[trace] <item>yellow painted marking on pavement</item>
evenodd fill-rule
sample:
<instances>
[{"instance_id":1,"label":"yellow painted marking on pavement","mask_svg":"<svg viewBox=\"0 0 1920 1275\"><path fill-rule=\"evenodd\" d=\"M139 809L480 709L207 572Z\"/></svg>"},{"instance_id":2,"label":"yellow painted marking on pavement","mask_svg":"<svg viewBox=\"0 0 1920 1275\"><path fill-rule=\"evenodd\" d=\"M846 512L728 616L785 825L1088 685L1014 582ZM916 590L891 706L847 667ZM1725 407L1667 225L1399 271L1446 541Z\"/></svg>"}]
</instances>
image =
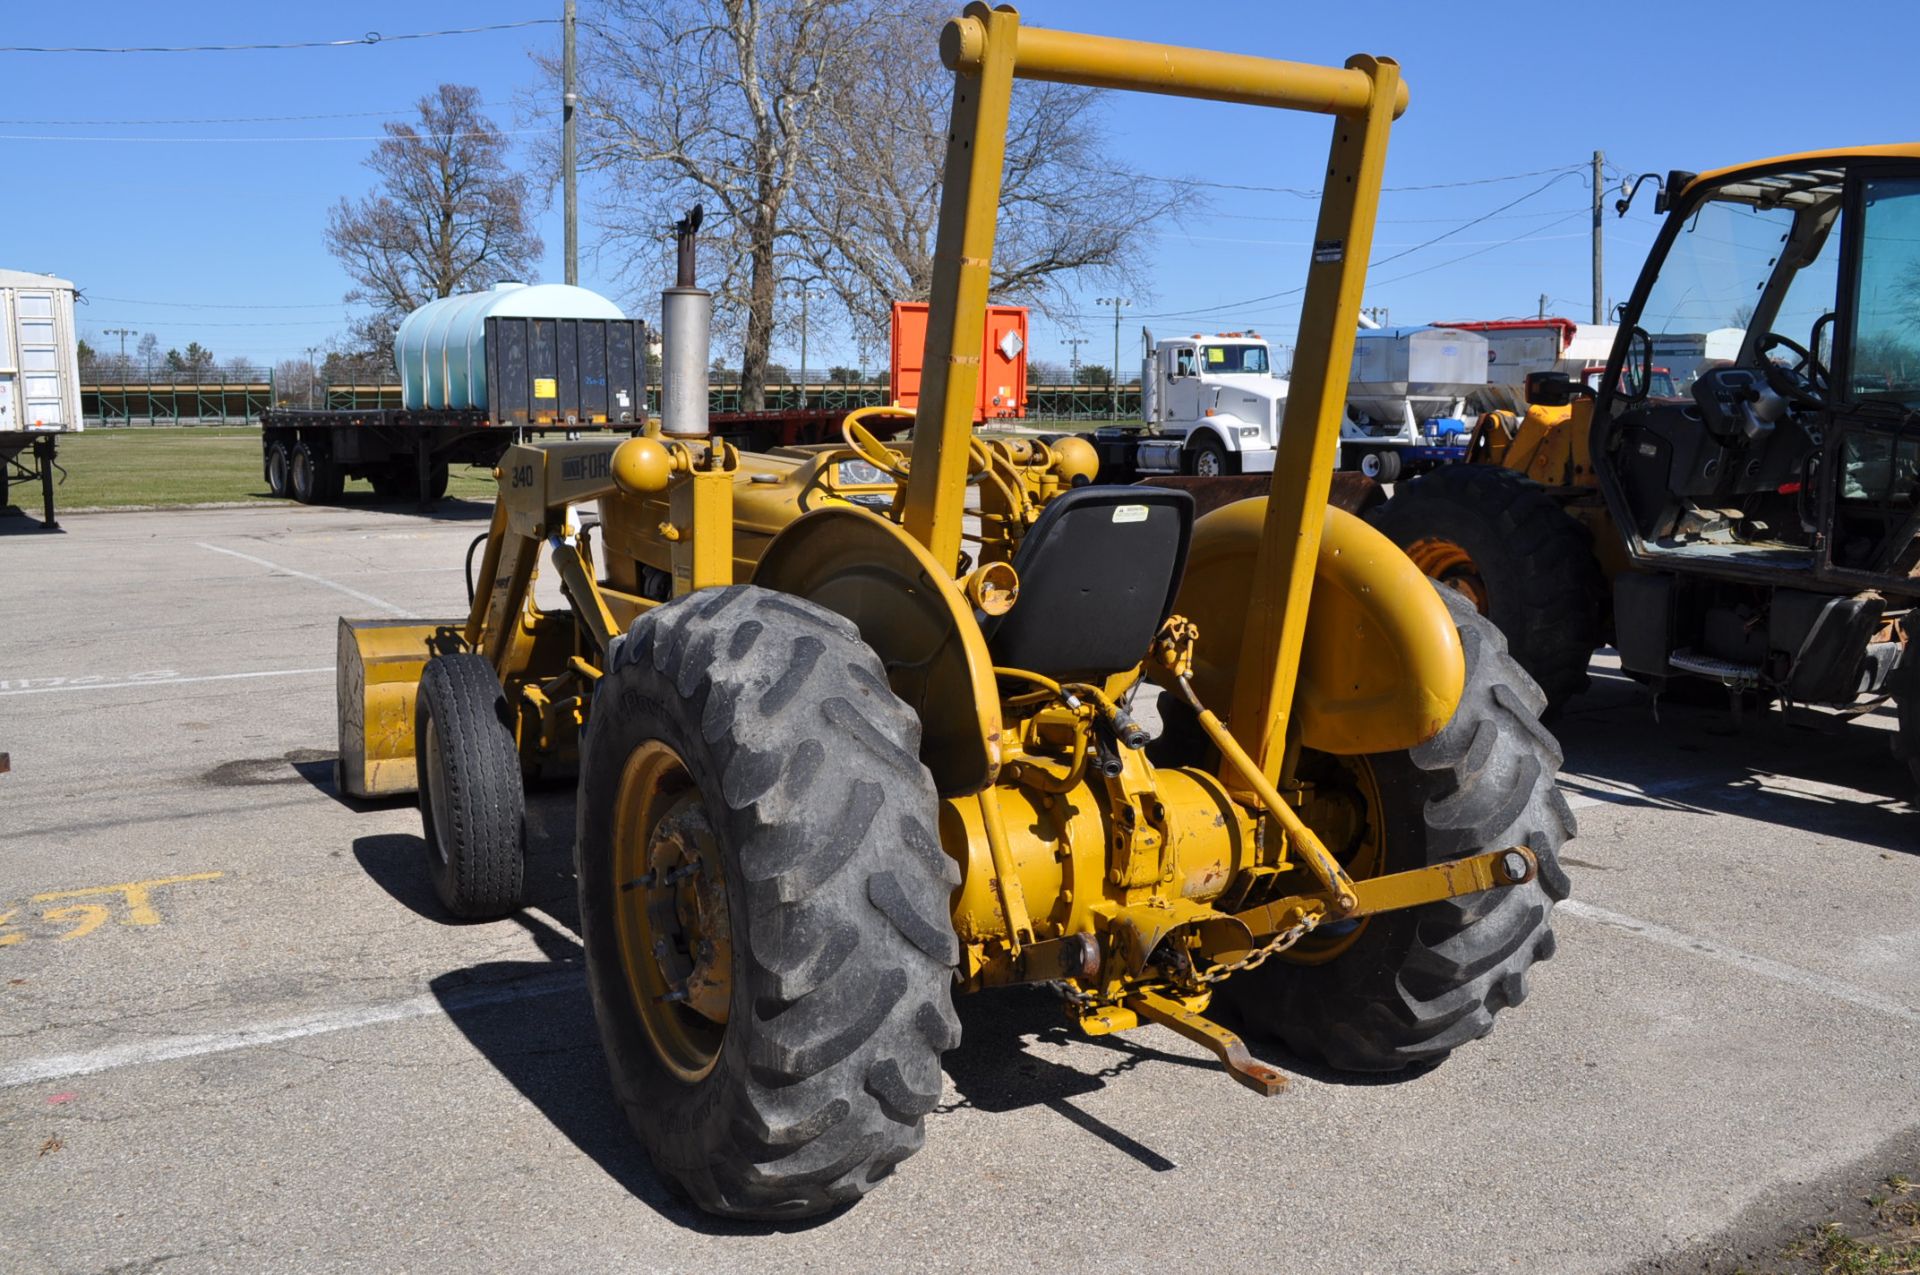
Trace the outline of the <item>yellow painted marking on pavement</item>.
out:
<instances>
[{"instance_id":1,"label":"yellow painted marking on pavement","mask_svg":"<svg viewBox=\"0 0 1920 1275\"><path fill-rule=\"evenodd\" d=\"M226 874L222 871L211 871L100 886L38 893L29 897L28 904L62 903L69 900L88 900L117 895L126 912L119 924L130 926L156 926L162 924L162 918L153 901L152 892L161 887L220 879ZM101 928L114 914L109 902L65 902L63 906L40 909L38 918L41 922L70 925L66 931L56 936L55 941L66 942L85 937ZM22 930L0 934L0 948L25 942L29 934ZM0 930L7 926L20 909L14 908L0 914Z\"/></svg>"}]
</instances>

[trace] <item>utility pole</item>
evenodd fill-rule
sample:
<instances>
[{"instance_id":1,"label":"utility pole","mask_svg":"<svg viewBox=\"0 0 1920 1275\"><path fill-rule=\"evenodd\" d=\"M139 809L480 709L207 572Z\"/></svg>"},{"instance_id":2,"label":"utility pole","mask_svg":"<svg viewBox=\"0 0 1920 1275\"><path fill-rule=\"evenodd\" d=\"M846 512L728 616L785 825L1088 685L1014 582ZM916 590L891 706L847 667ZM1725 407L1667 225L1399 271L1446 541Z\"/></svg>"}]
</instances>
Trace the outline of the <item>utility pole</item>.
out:
<instances>
[{"instance_id":1,"label":"utility pole","mask_svg":"<svg viewBox=\"0 0 1920 1275\"><path fill-rule=\"evenodd\" d=\"M122 328L104 329L104 334L110 336L118 336L120 340L120 361L124 374L126 358L125 351L125 341L127 336L135 334L134 330Z\"/></svg>"},{"instance_id":2,"label":"utility pole","mask_svg":"<svg viewBox=\"0 0 1920 1275\"><path fill-rule=\"evenodd\" d=\"M1592 187L1592 271L1591 322L1596 325L1604 323L1603 292L1603 175L1604 153L1596 149L1592 155L1591 183Z\"/></svg>"},{"instance_id":3,"label":"utility pole","mask_svg":"<svg viewBox=\"0 0 1920 1275\"><path fill-rule=\"evenodd\" d=\"M563 177L565 282L570 285L578 284L578 261L575 111L577 102L575 40L576 0L565 0L563 16Z\"/></svg>"},{"instance_id":4,"label":"utility pole","mask_svg":"<svg viewBox=\"0 0 1920 1275\"><path fill-rule=\"evenodd\" d=\"M800 331L800 366L798 374L801 391L801 406L803 410L808 407L807 374L806 367L808 347L808 308L809 292L803 284L800 292L801 308Z\"/></svg>"},{"instance_id":5,"label":"utility pole","mask_svg":"<svg viewBox=\"0 0 1920 1275\"><path fill-rule=\"evenodd\" d=\"M1121 313L1123 309L1132 305L1132 300L1116 296L1097 298L1097 304L1110 305L1114 308L1114 330L1113 361L1110 370L1110 382L1111 396L1110 419L1117 421L1120 394L1118 366L1119 358Z\"/></svg>"},{"instance_id":6,"label":"utility pole","mask_svg":"<svg viewBox=\"0 0 1920 1275\"><path fill-rule=\"evenodd\" d=\"M317 382L317 375L315 363L315 356L320 347L316 346L305 347L309 362L309 382L308 407L311 411L315 406Z\"/></svg>"}]
</instances>

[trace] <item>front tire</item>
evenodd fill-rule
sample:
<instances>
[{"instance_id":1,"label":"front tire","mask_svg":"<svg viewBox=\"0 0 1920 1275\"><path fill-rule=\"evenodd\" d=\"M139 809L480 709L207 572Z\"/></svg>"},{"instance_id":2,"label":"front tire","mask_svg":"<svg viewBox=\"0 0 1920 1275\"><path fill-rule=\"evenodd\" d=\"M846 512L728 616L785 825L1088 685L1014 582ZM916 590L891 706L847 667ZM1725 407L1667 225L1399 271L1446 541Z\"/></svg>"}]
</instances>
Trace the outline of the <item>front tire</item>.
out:
<instances>
[{"instance_id":1,"label":"front tire","mask_svg":"<svg viewBox=\"0 0 1920 1275\"><path fill-rule=\"evenodd\" d=\"M1493 466L1458 464L1442 467L1404 483L1388 503L1369 516L1372 524L1401 547L1428 576L1465 597L1504 634L1512 656L1545 693L1551 712L1589 686L1587 667L1593 651L1602 644L1602 610L1606 587L1589 531L1538 485L1517 472Z\"/></svg>"},{"instance_id":2,"label":"front tire","mask_svg":"<svg viewBox=\"0 0 1920 1275\"><path fill-rule=\"evenodd\" d=\"M1271 962L1226 980L1222 992L1254 1031L1281 1039L1292 1052L1350 1072L1390 1072L1443 1060L1452 1050L1491 1031L1497 1013L1525 999L1529 968L1555 951L1550 910L1570 892L1557 852L1575 830L1574 818L1555 784L1561 749L1538 720L1544 697L1510 656L1499 631L1458 597L1443 591L1465 647L1468 679L1452 721L1433 739L1409 751L1358 759L1371 788L1368 832L1356 838L1348 856L1371 856L1372 874L1410 870L1506 846L1526 845L1539 860L1534 881L1376 916L1316 932L1285 957L1305 963ZM1350 763L1351 759L1307 758L1302 770Z\"/></svg>"},{"instance_id":3,"label":"front tire","mask_svg":"<svg viewBox=\"0 0 1920 1275\"><path fill-rule=\"evenodd\" d=\"M1402 471L1402 458L1396 451L1368 451L1361 456L1359 467L1361 473L1377 482L1384 484L1396 482Z\"/></svg>"},{"instance_id":4,"label":"front tire","mask_svg":"<svg viewBox=\"0 0 1920 1275\"><path fill-rule=\"evenodd\" d=\"M470 920L497 919L516 911L524 901L526 840L524 783L508 703L491 663L475 653L457 653L431 658L423 671L416 700L415 737L417 782L430 877L440 902L453 916Z\"/></svg>"},{"instance_id":5,"label":"front tire","mask_svg":"<svg viewBox=\"0 0 1920 1275\"><path fill-rule=\"evenodd\" d=\"M949 910L959 871L937 841L938 796L918 756L920 722L888 689L884 667L848 621L806 601L747 585L698 592L659 606L636 619L597 686L582 761L576 853L589 988L617 1098L660 1174L705 1211L737 1218L799 1218L854 1202L922 1145L924 1119L941 1095L940 1055L959 1041L950 988L958 952Z\"/></svg>"},{"instance_id":6,"label":"front tire","mask_svg":"<svg viewBox=\"0 0 1920 1275\"><path fill-rule=\"evenodd\" d=\"M1219 440L1209 435L1198 438L1188 444L1186 451L1186 465L1190 475L1205 477L1218 477L1225 476L1238 472L1233 457Z\"/></svg>"}]
</instances>

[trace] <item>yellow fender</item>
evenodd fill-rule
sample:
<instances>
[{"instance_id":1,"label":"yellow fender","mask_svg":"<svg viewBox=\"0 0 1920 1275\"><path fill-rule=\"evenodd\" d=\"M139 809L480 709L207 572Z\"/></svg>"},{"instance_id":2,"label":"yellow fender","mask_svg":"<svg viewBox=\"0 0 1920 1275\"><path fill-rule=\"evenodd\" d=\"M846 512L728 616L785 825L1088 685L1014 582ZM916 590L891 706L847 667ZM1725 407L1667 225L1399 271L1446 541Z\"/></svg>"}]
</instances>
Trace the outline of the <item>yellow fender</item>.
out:
<instances>
[{"instance_id":1,"label":"yellow fender","mask_svg":"<svg viewBox=\"0 0 1920 1275\"><path fill-rule=\"evenodd\" d=\"M1329 754L1354 755L1405 750L1432 738L1454 716L1464 685L1465 664L1457 627L1431 583L1393 543L1355 515L1328 508L1309 607L1294 716L1304 746ZM1198 626L1192 685L1204 704L1221 709L1230 704L1253 571L1266 515L1265 497L1235 502L1202 517L1195 523L1187 568L1174 610Z\"/></svg>"}]
</instances>

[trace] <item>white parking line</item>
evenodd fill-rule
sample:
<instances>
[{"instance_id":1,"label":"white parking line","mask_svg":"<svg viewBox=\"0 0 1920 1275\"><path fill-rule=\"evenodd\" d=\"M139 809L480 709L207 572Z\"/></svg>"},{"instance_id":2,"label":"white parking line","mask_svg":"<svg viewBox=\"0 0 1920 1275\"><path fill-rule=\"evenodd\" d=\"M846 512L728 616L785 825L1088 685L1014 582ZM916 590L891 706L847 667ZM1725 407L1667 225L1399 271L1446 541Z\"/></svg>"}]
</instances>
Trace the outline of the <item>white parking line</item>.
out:
<instances>
[{"instance_id":1,"label":"white parking line","mask_svg":"<svg viewBox=\"0 0 1920 1275\"><path fill-rule=\"evenodd\" d=\"M1556 911L1627 931L1651 942L1712 959L1747 972L1911 1023L1920 1024L1920 1010L1865 988L1792 965L1762 957L1577 900L1568 900L1557 905Z\"/></svg>"},{"instance_id":2,"label":"white parking line","mask_svg":"<svg viewBox=\"0 0 1920 1275\"><path fill-rule=\"evenodd\" d=\"M182 676L103 682L76 682L63 685L0 690L0 696L105 690L258 678L294 676L334 672L332 665L302 669L270 670L213 675Z\"/></svg>"},{"instance_id":3,"label":"white parking line","mask_svg":"<svg viewBox=\"0 0 1920 1275\"><path fill-rule=\"evenodd\" d=\"M321 585L352 597L402 618L418 618L416 613L379 598L325 578L288 567L242 552L202 542L196 542L201 548L241 559L272 570Z\"/></svg>"},{"instance_id":4,"label":"white parking line","mask_svg":"<svg viewBox=\"0 0 1920 1275\"><path fill-rule=\"evenodd\" d=\"M264 1022L226 1032L163 1037L141 1042L73 1053L48 1055L0 1066L0 1089L94 1074L118 1068L235 1051L369 1026L463 1011L576 990L582 983L582 973L574 968L507 983L464 987L442 996L424 994L385 1004L319 1012Z\"/></svg>"}]
</instances>

